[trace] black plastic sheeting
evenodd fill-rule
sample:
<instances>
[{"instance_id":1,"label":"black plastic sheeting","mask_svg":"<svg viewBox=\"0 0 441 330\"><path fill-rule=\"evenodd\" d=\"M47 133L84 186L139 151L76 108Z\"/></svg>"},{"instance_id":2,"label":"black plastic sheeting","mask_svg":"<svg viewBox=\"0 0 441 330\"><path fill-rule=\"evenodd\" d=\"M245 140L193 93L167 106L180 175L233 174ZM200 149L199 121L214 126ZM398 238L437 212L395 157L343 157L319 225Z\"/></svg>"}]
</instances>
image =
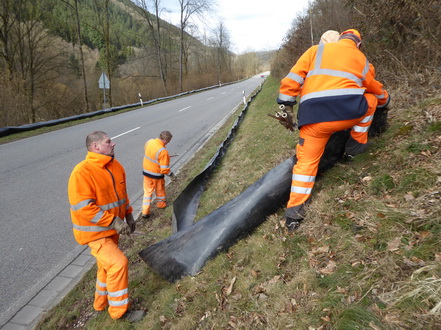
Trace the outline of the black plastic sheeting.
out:
<instances>
[{"instance_id":1,"label":"black plastic sheeting","mask_svg":"<svg viewBox=\"0 0 441 330\"><path fill-rule=\"evenodd\" d=\"M202 268L206 261L215 257L218 253L225 251L243 237L249 234L269 216L285 205L289 197L292 177L292 168L296 161L295 155L271 170L242 193L232 200L197 222L193 224L200 196L204 188L205 183L216 162L212 161L208 167L188 185L178 198L179 202L174 208L174 220L177 231L171 236L139 252L139 256L157 273L168 281L173 282L185 276L195 276ZM346 142L349 137L349 130L334 133L329 140L319 165L319 175L331 167L343 156ZM387 112L378 109L368 135L373 136L378 135L386 129Z\"/></svg>"},{"instance_id":2,"label":"black plastic sheeting","mask_svg":"<svg viewBox=\"0 0 441 330\"><path fill-rule=\"evenodd\" d=\"M221 251L227 249L243 236L248 235L251 231L265 220L267 215L274 213L278 210L283 200L287 200L290 188L292 167L295 159L291 158L270 171L241 194L218 209L189 227L145 249L139 253L140 257L156 272L168 281L173 282L187 275L193 276L198 273L206 261L214 257Z\"/></svg>"},{"instance_id":3,"label":"black plastic sheeting","mask_svg":"<svg viewBox=\"0 0 441 330\"><path fill-rule=\"evenodd\" d=\"M257 89L246 104L230 130L226 138L218 148L216 153L211 159L203 171L191 181L188 185L175 200L173 203L173 216L172 225L173 233L180 231L192 225L199 205L200 196L202 195L206 182L225 154L230 144L234 139L241 123L242 122L247 111L250 103L256 96L261 91L262 85Z\"/></svg>"}]
</instances>

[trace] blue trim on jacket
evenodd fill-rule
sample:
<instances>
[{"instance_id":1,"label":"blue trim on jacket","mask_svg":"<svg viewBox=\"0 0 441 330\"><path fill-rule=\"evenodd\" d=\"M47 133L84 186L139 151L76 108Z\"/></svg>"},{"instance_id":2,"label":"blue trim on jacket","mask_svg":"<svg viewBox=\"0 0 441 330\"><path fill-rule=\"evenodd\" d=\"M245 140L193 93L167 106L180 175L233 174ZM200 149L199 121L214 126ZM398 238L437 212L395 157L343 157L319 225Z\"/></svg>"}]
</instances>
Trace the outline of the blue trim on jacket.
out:
<instances>
[{"instance_id":1,"label":"blue trim on jacket","mask_svg":"<svg viewBox=\"0 0 441 330\"><path fill-rule=\"evenodd\" d=\"M368 108L368 104L364 95L344 95L342 96L336 96L310 99L303 102L299 105L298 116L298 126L300 127L304 125L315 123L336 121L354 119L360 118L366 114Z\"/></svg>"}]
</instances>

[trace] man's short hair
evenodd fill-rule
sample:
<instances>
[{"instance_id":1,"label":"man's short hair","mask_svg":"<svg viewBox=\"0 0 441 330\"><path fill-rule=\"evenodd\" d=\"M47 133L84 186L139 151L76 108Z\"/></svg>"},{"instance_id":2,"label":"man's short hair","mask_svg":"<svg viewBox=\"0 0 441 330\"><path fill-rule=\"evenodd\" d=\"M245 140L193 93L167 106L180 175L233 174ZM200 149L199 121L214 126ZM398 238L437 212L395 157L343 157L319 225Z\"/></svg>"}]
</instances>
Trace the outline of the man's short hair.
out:
<instances>
[{"instance_id":1,"label":"man's short hair","mask_svg":"<svg viewBox=\"0 0 441 330\"><path fill-rule=\"evenodd\" d=\"M102 141L107 135L108 134L102 131L95 131L95 132L88 134L88 136L86 138L86 144L87 150L90 150L92 143L100 141Z\"/></svg>"},{"instance_id":2,"label":"man's short hair","mask_svg":"<svg viewBox=\"0 0 441 330\"><path fill-rule=\"evenodd\" d=\"M164 140L169 141L172 139L172 135L170 131L162 131L159 136L159 138Z\"/></svg>"}]
</instances>

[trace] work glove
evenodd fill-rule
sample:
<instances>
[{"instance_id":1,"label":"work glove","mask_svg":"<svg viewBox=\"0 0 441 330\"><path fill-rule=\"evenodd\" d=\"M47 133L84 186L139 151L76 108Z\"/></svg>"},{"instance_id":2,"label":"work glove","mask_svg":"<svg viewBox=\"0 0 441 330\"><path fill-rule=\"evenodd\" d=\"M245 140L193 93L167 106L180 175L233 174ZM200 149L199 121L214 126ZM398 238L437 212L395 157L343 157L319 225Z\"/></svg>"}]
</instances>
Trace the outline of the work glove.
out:
<instances>
[{"instance_id":1,"label":"work glove","mask_svg":"<svg viewBox=\"0 0 441 330\"><path fill-rule=\"evenodd\" d=\"M281 111L282 116L284 116L285 120L281 120L280 123L281 124L286 128L292 131L294 130L294 129L297 125L296 121L294 117L293 106L289 105L282 104L278 106Z\"/></svg>"},{"instance_id":2,"label":"work glove","mask_svg":"<svg viewBox=\"0 0 441 330\"><path fill-rule=\"evenodd\" d=\"M295 121L294 117L293 106L288 105L284 105L284 109L281 108L282 112L284 110L287 114L289 119L288 119L290 123L294 126L295 126Z\"/></svg>"},{"instance_id":3,"label":"work glove","mask_svg":"<svg viewBox=\"0 0 441 330\"><path fill-rule=\"evenodd\" d=\"M297 104L296 100L290 101L283 101L278 98L277 97L276 102L280 105L291 106L291 108L295 105Z\"/></svg>"},{"instance_id":4,"label":"work glove","mask_svg":"<svg viewBox=\"0 0 441 330\"><path fill-rule=\"evenodd\" d=\"M293 130L292 127L292 125L286 121L284 120L279 120L279 122L282 126L286 128L286 129Z\"/></svg>"},{"instance_id":5,"label":"work glove","mask_svg":"<svg viewBox=\"0 0 441 330\"><path fill-rule=\"evenodd\" d=\"M125 218L128 225L130 229L131 233L133 233L136 229L136 223L133 217L132 213L131 213L127 215L126 216Z\"/></svg>"},{"instance_id":6,"label":"work glove","mask_svg":"<svg viewBox=\"0 0 441 330\"><path fill-rule=\"evenodd\" d=\"M111 223L110 228L116 230L118 234L127 235L128 235L131 233L129 225L122 220L118 218L115 218L113 222Z\"/></svg>"}]
</instances>

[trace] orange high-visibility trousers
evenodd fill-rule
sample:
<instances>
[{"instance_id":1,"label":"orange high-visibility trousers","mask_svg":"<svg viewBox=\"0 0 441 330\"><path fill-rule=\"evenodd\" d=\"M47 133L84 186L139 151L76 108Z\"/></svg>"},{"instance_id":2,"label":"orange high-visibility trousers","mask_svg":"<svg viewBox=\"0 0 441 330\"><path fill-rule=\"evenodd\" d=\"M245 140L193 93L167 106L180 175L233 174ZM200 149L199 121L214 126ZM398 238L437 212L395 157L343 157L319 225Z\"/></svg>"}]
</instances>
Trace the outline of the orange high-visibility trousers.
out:
<instances>
[{"instance_id":1,"label":"orange high-visibility trousers","mask_svg":"<svg viewBox=\"0 0 441 330\"><path fill-rule=\"evenodd\" d=\"M304 203L309 199L316 177L320 160L324 152L327 143L331 135L336 132L351 128L350 139L353 143L349 147L353 149L364 151L367 146L369 128L372 122L377 104L377 99L374 94L366 93L365 97L368 103L368 109L365 115L357 119L317 123L305 125L300 128L300 135L299 142L296 147L296 153L297 161L293 168L293 173L290 197L287 206L287 216L296 219L304 217ZM359 145L354 148L354 144Z\"/></svg>"},{"instance_id":2,"label":"orange high-visibility trousers","mask_svg":"<svg viewBox=\"0 0 441 330\"><path fill-rule=\"evenodd\" d=\"M111 237L99 239L88 243L91 250L91 254L96 258L98 270L94 303L94 309L98 311L103 311L109 305L108 312L112 319L118 319L124 315L128 309L129 305L128 284L128 259L118 247L118 234Z\"/></svg>"},{"instance_id":3,"label":"orange high-visibility trousers","mask_svg":"<svg viewBox=\"0 0 441 330\"><path fill-rule=\"evenodd\" d=\"M156 195L157 208L164 208L167 206L166 201L165 180L164 178L160 179L155 179L145 176L144 175L143 187L144 191L144 195L142 205L142 214L147 216L150 212L151 206L154 192Z\"/></svg>"}]
</instances>

